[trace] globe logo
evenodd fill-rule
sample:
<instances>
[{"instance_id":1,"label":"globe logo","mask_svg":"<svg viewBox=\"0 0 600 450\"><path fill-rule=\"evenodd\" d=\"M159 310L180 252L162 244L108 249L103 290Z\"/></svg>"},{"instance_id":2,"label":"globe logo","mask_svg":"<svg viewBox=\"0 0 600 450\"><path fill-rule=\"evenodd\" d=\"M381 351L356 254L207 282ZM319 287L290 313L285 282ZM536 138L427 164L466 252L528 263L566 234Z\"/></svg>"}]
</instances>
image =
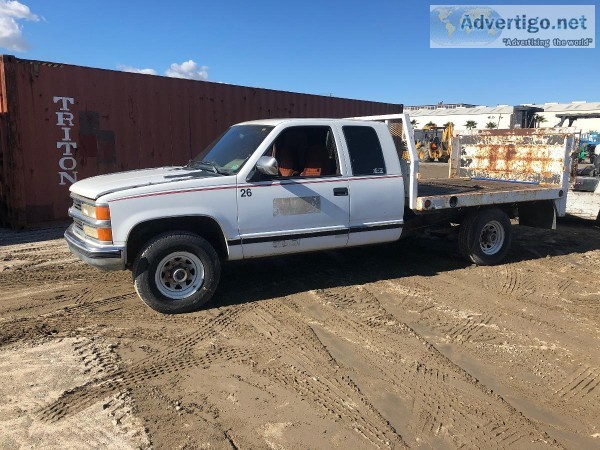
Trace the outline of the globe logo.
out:
<instances>
[{"instance_id":1,"label":"globe logo","mask_svg":"<svg viewBox=\"0 0 600 450\"><path fill-rule=\"evenodd\" d=\"M496 20L502 17L491 7L478 6L438 6L430 11L430 41L438 46L449 47L486 47L498 39L503 30L495 28Z\"/></svg>"}]
</instances>

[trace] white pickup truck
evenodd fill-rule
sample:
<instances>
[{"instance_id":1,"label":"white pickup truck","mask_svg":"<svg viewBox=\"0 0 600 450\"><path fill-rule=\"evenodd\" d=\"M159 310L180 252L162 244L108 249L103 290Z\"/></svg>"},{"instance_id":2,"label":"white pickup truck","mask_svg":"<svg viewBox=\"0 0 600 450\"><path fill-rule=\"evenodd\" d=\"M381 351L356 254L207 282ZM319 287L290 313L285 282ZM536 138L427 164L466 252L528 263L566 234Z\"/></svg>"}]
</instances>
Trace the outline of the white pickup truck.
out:
<instances>
[{"instance_id":1,"label":"white pickup truck","mask_svg":"<svg viewBox=\"0 0 600 450\"><path fill-rule=\"evenodd\" d=\"M408 115L401 115L389 120L384 117L367 120L335 119L272 119L242 123L231 127L199 156L184 166L131 171L88 178L71 185L73 204L69 211L74 222L64 234L71 251L86 263L108 270L132 269L136 292L149 307L164 313L187 312L201 307L213 296L219 282L221 263L227 261L396 241L413 229L440 223L460 225L459 246L462 253L475 264L497 264L505 257L511 241L511 218L519 218L520 224L554 229L556 216L564 214L568 181L571 135L565 130L548 136L537 130L513 130L508 147L495 144L492 131L459 138L450 169L453 179L419 181L418 162Z\"/></svg>"}]
</instances>

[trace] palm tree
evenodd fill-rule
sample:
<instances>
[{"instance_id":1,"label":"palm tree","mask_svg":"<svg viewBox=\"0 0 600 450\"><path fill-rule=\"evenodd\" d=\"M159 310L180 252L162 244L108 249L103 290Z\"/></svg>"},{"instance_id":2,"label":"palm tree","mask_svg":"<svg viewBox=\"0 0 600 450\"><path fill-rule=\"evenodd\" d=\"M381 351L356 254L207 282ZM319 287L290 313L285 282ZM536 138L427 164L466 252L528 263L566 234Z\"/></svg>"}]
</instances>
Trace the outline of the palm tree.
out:
<instances>
[{"instance_id":1,"label":"palm tree","mask_svg":"<svg viewBox=\"0 0 600 450\"><path fill-rule=\"evenodd\" d=\"M486 129L496 129L498 127L497 123L490 121L485 125Z\"/></svg>"},{"instance_id":2,"label":"palm tree","mask_svg":"<svg viewBox=\"0 0 600 450\"><path fill-rule=\"evenodd\" d=\"M412 128L416 128L418 124L418 121L415 119L413 119L410 121Z\"/></svg>"},{"instance_id":3,"label":"palm tree","mask_svg":"<svg viewBox=\"0 0 600 450\"><path fill-rule=\"evenodd\" d=\"M448 122L443 125L444 128L448 128L450 125L454 126L454 123L452 122Z\"/></svg>"},{"instance_id":4,"label":"palm tree","mask_svg":"<svg viewBox=\"0 0 600 450\"><path fill-rule=\"evenodd\" d=\"M544 116L537 114L533 116L535 117L534 118L535 125L538 129L540 126L540 124L547 122L547 120Z\"/></svg>"},{"instance_id":5,"label":"palm tree","mask_svg":"<svg viewBox=\"0 0 600 450\"><path fill-rule=\"evenodd\" d=\"M477 122L473 120L468 120L465 124L464 126L468 129L471 130L475 129L477 126Z\"/></svg>"},{"instance_id":6,"label":"palm tree","mask_svg":"<svg viewBox=\"0 0 600 450\"><path fill-rule=\"evenodd\" d=\"M431 121L427 123L424 128L426 129L430 129L438 127L437 126L437 124L432 121Z\"/></svg>"}]
</instances>

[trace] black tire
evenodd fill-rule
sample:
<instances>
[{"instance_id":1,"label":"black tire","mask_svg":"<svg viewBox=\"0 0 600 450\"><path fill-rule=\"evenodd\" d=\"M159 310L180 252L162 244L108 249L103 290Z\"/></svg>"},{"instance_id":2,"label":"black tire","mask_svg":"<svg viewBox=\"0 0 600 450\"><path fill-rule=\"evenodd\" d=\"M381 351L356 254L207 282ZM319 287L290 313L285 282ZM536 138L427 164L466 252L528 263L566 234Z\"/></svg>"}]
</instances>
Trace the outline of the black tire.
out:
<instances>
[{"instance_id":1,"label":"black tire","mask_svg":"<svg viewBox=\"0 0 600 450\"><path fill-rule=\"evenodd\" d=\"M209 301L213 295L219 283L221 267L219 258L215 250L206 240L195 234L183 232L173 232L159 235L146 244L137 257L133 265L134 286L137 293L144 303L156 311L169 314L190 312L198 309Z\"/></svg>"},{"instance_id":2,"label":"black tire","mask_svg":"<svg viewBox=\"0 0 600 450\"><path fill-rule=\"evenodd\" d=\"M500 263L505 257L510 247L512 230L510 220L505 212L497 208L487 208L473 211L468 214L461 224L459 232L459 248L462 255L472 262L478 265L494 265Z\"/></svg>"}]
</instances>

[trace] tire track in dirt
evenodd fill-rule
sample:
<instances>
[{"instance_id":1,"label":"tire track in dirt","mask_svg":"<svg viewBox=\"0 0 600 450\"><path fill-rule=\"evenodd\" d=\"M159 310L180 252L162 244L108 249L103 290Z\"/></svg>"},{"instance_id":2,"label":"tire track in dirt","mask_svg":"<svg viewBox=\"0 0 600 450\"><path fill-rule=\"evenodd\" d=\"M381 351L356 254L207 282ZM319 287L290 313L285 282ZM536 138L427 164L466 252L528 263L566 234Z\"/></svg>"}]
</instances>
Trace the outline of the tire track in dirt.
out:
<instances>
[{"instance_id":1,"label":"tire track in dirt","mask_svg":"<svg viewBox=\"0 0 600 450\"><path fill-rule=\"evenodd\" d=\"M491 328L497 327L496 322L501 313L498 308L493 308L492 310L477 316L470 316L463 322L455 326L451 326L447 333L451 342L462 344L473 341L480 342L492 342L497 340L498 338L496 334L491 334L487 331Z\"/></svg>"},{"instance_id":2,"label":"tire track in dirt","mask_svg":"<svg viewBox=\"0 0 600 450\"><path fill-rule=\"evenodd\" d=\"M30 231L23 235L7 233L6 230L0 230L0 239L8 243L0 249L3 257L0 261L0 289L6 292L7 296L19 296L23 299L35 298L38 290L40 294L49 286L76 284L80 282L84 283L94 280L103 288L118 284L123 278L123 274L118 272L102 272L93 267L83 263L70 253L63 238L44 241L35 241L35 236L49 236L55 238L58 233L54 229L38 233ZM19 243L19 238L29 242Z\"/></svg>"},{"instance_id":3,"label":"tire track in dirt","mask_svg":"<svg viewBox=\"0 0 600 450\"><path fill-rule=\"evenodd\" d=\"M130 366L109 373L71 392L67 392L56 401L39 412L40 418L45 421L52 422L60 420L69 415L74 414L84 409L100 398L124 389L132 389L151 380L191 368L212 364L217 361L242 361L248 358L248 350L232 348L216 348L200 355L194 354L195 347L200 343L213 337L232 324L246 308L236 308L226 307L214 319L202 326L196 331L182 338L174 345L163 351L140 360Z\"/></svg>"},{"instance_id":4,"label":"tire track in dirt","mask_svg":"<svg viewBox=\"0 0 600 450\"><path fill-rule=\"evenodd\" d=\"M361 287L354 287L343 290L321 291L317 293L325 305L332 305L344 318L336 317L337 325L329 324L342 335L352 333L348 340L359 342L368 338L370 344L367 352L361 354L370 367L377 367L384 376L385 380L404 396L414 399L415 409L412 416L421 418L421 422L415 425L419 430L434 434L442 432L452 433L450 438L455 445L496 446L512 445L520 441L523 446L530 438L549 439L547 435L539 431L533 423L526 419L507 402L495 394L436 350L434 346L412 329L389 314L371 293ZM388 351L384 358L375 358L373 348L390 348L409 348L417 354L413 370L407 370L404 365L391 362L403 360L398 354L393 360ZM482 414L465 414L465 401L470 402L471 409ZM385 329L380 342L376 341L378 333L373 333L379 328ZM491 414L488 407L484 414L488 403L497 404ZM360 321L348 320L348 315L358 317ZM418 349L423 347L429 351L419 355ZM461 387L459 391L448 394L457 385ZM385 369L391 365L395 370ZM463 397L468 392L468 401ZM375 321L368 319L378 317ZM356 301L352 302L353 295Z\"/></svg>"},{"instance_id":5,"label":"tire track in dirt","mask_svg":"<svg viewBox=\"0 0 600 450\"><path fill-rule=\"evenodd\" d=\"M576 400L580 400L589 395L593 395L594 398L589 401L596 401L598 398L598 391L595 390L600 384L600 369L593 367L585 366L584 368L579 370L575 376L565 382L562 383L558 390L555 391L555 394L566 401Z\"/></svg>"},{"instance_id":6,"label":"tire track in dirt","mask_svg":"<svg viewBox=\"0 0 600 450\"><path fill-rule=\"evenodd\" d=\"M431 290L421 289L416 290L410 286L413 282L405 280L384 280L386 281L368 284L373 290L374 295L386 297L398 307L395 295L389 295L408 290L415 291L409 296L400 299L401 303L407 312L416 314L415 318L444 335L449 342L465 344L470 343L494 343L507 337L502 333L498 323L503 314L500 308L489 303L484 311L480 312L473 309L459 309L453 308L442 302ZM449 290L454 288L452 279L448 286L448 291L447 295L451 295ZM463 288L458 292L464 292Z\"/></svg>"},{"instance_id":7,"label":"tire track in dirt","mask_svg":"<svg viewBox=\"0 0 600 450\"><path fill-rule=\"evenodd\" d=\"M99 376L104 372L114 370L119 364L119 359L114 350L114 346L101 338L43 339L32 346L28 343L3 351L3 358L12 354L8 380L14 386L25 384L29 378L33 393L25 389L12 397L7 404L3 404L4 413L0 426L8 426L4 430L9 439L3 443L12 442L11 447L19 442L24 447L30 447L32 443L37 441L37 446L59 448L59 443L67 447L80 448L84 445L94 448L128 448L127 441L138 448L148 448L149 443L142 426L133 415L135 403L129 392L123 390L113 392L103 404L97 397L81 415L72 417L57 428L39 422L36 412L46 407L48 403L48 398L53 398L59 392L70 392L79 389L80 384Z\"/></svg>"},{"instance_id":8,"label":"tire track in dirt","mask_svg":"<svg viewBox=\"0 0 600 450\"><path fill-rule=\"evenodd\" d=\"M373 446L393 447L405 444L400 435L369 401L359 388L350 378L340 375L337 363L311 327L306 323L302 315L281 300L276 300L261 304L248 320L252 319L262 338L257 345L262 351L252 357L263 363L255 367L261 374L291 390L319 407L335 420L339 419L345 422ZM271 360L267 363L261 355L265 349ZM275 365L272 360L276 355L279 362ZM253 336L254 341L259 336Z\"/></svg>"},{"instance_id":9,"label":"tire track in dirt","mask_svg":"<svg viewBox=\"0 0 600 450\"><path fill-rule=\"evenodd\" d=\"M538 288L540 296L553 298L557 296L563 299L563 303L550 305L546 302L546 307L551 307L555 309L562 309L586 318L596 319L600 318L600 303L594 300L600 297L600 289L594 281L600 266L600 252L593 251L580 254L572 254L548 259L527 261L520 264L526 265L533 272L538 274L541 284ZM541 305L543 303L534 297L533 301ZM539 277L539 273L546 273L547 277ZM581 312L580 307L586 308Z\"/></svg>"},{"instance_id":10,"label":"tire track in dirt","mask_svg":"<svg viewBox=\"0 0 600 450\"><path fill-rule=\"evenodd\" d=\"M15 317L2 320L2 328L0 332L0 346L16 340L39 337L40 334L53 334L68 333L72 330L97 325L98 321L108 320L114 323L128 321L139 323L138 333L142 328L141 322L146 321L153 324L159 316L162 322L174 322L181 323L198 322L197 318L189 317L160 316L143 305L131 287L118 284L111 286L95 285L79 285L61 290L54 295L56 301L52 307L47 301L29 305L25 310L29 314L25 317ZM18 307L14 309L6 308L7 313L16 313L22 311L24 307ZM51 312L40 313L36 311L47 311L51 307Z\"/></svg>"},{"instance_id":11,"label":"tire track in dirt","mask_svg":"<svg viewBox=\"0 0 600 450\"><path fill-rule=\"evenodd\" d=\"M56 422L68 416L78 413L97 401L116 392L125 391L134 391L137 386L145 386L154 379L168 376L185 370L202 366L207 366L219 361L225 361L244 362L248 357L248 350L233 348L218 348L202 355L192 355L184 354L180 358L163 361L161 365L140 365L132 370L128 368L121 369L108 375L66 393L57 400L39 411L38 414L41 420L48 422Z\"/></svg>"},{"instance_id":12,"label":"tire track in dirt","mask_svg":"<svg viewBox=\"0 0 600 450\"><path fill-rule=\"evenodd\" d=\"M123 279L123 273L119 272L101 272L92 267L76 261L69 270L65 270L65 267L57 267L52 264L44 267L20 267L13 271L9 271L0 277L0 288L10 293L15 293L22 292L25 299L29 290L20 287L25 285L29 288L42 286L47 287L57 283L63 284L88 282L92 280L97 283L106 286L113 284L115 285L121 283Z\"/></svg>"},{"instance_id":13,"label":"tire track in dirt","mask_svg":"<svg viewBox=\"0 0 600 450\"><path fill-rule=\"evenodd\" d=\"M531 339L530 334L542 336L551 328L555 333L573 339L573 331L568 327L556 329L560 323L546 313L544 307L522 308L528 304L545 304L549 300L539 300L540 292L527 299L519 298L517 302L508 302L504 296L492 293L491 298L481 298L479 308L473 310L476 296L463 283L460 276L443 277L449 288L440 288L444 295L443 303L433 299L434 307L417 316L411 316L411 320L421 323L429 330L438 330L437 341L461 346L454 348L453 353L462 351L483 363L494 359L498 362L496 378L507 388L506 392L517 391L521 393L518 397L526 400L517 405L518 409L528 415L530 419L548 425L548 419L552 425L543 428L560 437L564 429L571 433L593 433L594 428L591 410L597 410L597 405L584 398L570 403L565 400L548 394L568 383L569 367L575 368L582 364L586 353L563 348L558 344ZM470 299L466 319L461 319L457 311L447 305L464 303L466 299ZM568 412L572 420L562 420L560 416L544 413L557 409ZM473 326L483 334L472 334L469 339L459 338L469 332ZM581 386L594 387L594 381L588 379ZM482 318L487 325L478 328L479 321L472 317ZM589 405L587 411L574 406L583 403ZM572 438L572 434L567 440L573 445ZM491 321L487 321L490 315L495 317ZM562 361L561 366L555 361ZM582 380L575 380L574 385Z\"/></svg>"},{"instance_id":14,"label":"tire track in dirt","mask_svg":"<svg viewBox=\"0 0 600 450\"><path fill-rule=\"evenodd\" d=\"M348 423L359 435L376 448L385 447L392 448L399 445L406 447L402 438L376 410L367 401L363 404L370 413L370 416L378 417L380 423L373 423L373 418L361 412L360 405L349 399L347 395L331 394L329 383L323 383L292 366L284 369L276 367L266 368L261 372L273 380L296 392L301 398L306 399L317 405L330 416ZM349 387L353 385L350 379L344 379ZM360 390L355 386L355 394L360 395Z\"/></svg>"},{"instance_id":15,"label":"tire track in dirt","mask_svg":"<svg viewBox=\"0 0 600 450\"><path fill-rule=\"evenodd\" d=\"M106 349L101 348L93 339L86 339L74 343L73 348L74 352L79 356L85 368L84 371L85 374L92 374L98 376L103 373L109 373L117 371L119 367L118 360L113 350L114 345L105 346Z\"/></svg>"},{"instance_id":16,"label":"tire track in dirt","mask_svg":"<svg viewBox=\"0 0 600 450\"><path fill-rule=\"evenodd\" d=\"M519 265L513 263L495 267L488 267L484 268L483 287L503 295L508 295L520 298L527 297L535 294L538 288L536 280L532 275L532 271L526 268L519 267Z\"/></svg>"},{"instance_id":17,"label":"tire track in dirt","mask_svg":"<svg viewBox=\"0 0 600 450\"><path fill-rule=\"evenodd\" d=\"M0 332L0 346L24 339L34 339L46 335L56 335L67 334L73 330L82 328L96 323L97 318L93 314L97 306L108 304L115 304L131 298L136 294L126 294L106 297L83 303L88 292L83 291L80 297L76 297L70 305L61 307L53 312L40 315L3 320Z\"/></svg>"}]
</instances>

